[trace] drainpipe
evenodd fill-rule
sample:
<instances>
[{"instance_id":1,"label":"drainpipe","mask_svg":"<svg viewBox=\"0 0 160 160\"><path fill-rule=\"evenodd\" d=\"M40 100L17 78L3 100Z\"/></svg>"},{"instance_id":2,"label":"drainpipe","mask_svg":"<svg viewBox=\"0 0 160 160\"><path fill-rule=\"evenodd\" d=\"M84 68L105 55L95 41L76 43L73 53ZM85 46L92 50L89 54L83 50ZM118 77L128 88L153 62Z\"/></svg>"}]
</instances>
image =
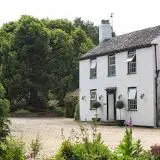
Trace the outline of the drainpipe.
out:
<instances>
[{"instance_id":1,"label":"drainpipe","mask_svg":"<svg viewBox=\"0 0 160 160\"><path fill-rule=\"evenodd\" d=\"M157 44L152 44L154 45L155 53L155 71L156 75L155 80L155 94L156 98L155 96L156 100L156 127L158 127L158 107L157 98L158 100L157 96L157 92L158 82L157 81L159 72L157 68Z\"/></svg>"}]
</instances>

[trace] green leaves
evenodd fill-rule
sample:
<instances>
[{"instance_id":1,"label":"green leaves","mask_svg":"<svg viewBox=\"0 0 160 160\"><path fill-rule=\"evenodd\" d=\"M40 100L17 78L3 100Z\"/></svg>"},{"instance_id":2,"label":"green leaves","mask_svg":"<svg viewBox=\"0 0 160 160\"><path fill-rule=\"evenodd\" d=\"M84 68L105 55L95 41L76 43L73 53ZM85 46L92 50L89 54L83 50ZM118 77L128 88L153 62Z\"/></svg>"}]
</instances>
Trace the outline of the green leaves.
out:
<instances>
[{"instance_id":1,"label":"green leaves","mask_svg":"<svg viewBox=\"0 0 160 160\"><path fill-rule=\"evenodd\" d=\"M7 98L11 101L12 104L17 103L24 101L29 105L40 107L44 108L48 97L48 93L51 92L55 94L55 96L59 102L59 105L63 106L64 102L64 98L67 92L74 90L78 88L79 80L79 57L85 53L93 47L92 36L86 31L90 28L95 29L93 24L89 22L85 23L81 26L66 19L58 19L54 20L44 19L40 20L31 16L24 15L17 21L8 23L2 26L0 30L0 62L2 62L0 67L0 71L1 79L3 84L6 89L7 94Z\"/></svg>"},{"instance_id":2,"label":"green leaves","mask_svg":"<svg viewBox=\"0 0 160 160\"><path fill-rule=\"evenodd\" d=\"M142 149L141 143L140 140L136 141L133 140L132 133L132 128L127 129L126 127L125 137L124 135L124 137L120 144L115 151L115 155L116 155L115 159L120 160L131 160L131 159L140 157L140 154L141 156L143 150Z\"/></svg>"},{"instance_id":3,"label":"green leaves","mask_svg":"<svg viewBox=\"0 0 160 160\"><path fill-rule=\"evenodd\" d=\"M6 99L5 98L5 90L1 83L0 84L0 143L4 141L9 134L10 130L9 127L9 123L10 123L8 119L7 119L8 117L10 104L8 100Z\"/></svg>"}]
</instances>

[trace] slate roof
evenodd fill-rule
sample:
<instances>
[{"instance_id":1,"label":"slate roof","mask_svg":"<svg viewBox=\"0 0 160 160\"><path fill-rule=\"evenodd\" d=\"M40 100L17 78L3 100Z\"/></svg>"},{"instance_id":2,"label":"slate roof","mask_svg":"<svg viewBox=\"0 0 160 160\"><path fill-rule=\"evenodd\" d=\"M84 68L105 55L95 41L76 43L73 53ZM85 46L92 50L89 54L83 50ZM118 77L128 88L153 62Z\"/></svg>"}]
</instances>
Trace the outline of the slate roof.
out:
<instances>
[{"instance_id":1,"label":"slate roof","mask_svg":"<svg viewBox=\"0 0 160 160\"><path fill-rule=\"evenodd\" d=\"M151 46L152 44L151 45L152 40L153 40L159 36L160 36L160 26L156 26L156 27L147 28L145 29L136 31L118 36L114 37L110 39L105 42L100 43L99 45L95 47L85 54L81 56L80 60L86 59L94 57L101 56L113 53L116 53L128 50L142 48Z\"/></svg>"}]
</instances>

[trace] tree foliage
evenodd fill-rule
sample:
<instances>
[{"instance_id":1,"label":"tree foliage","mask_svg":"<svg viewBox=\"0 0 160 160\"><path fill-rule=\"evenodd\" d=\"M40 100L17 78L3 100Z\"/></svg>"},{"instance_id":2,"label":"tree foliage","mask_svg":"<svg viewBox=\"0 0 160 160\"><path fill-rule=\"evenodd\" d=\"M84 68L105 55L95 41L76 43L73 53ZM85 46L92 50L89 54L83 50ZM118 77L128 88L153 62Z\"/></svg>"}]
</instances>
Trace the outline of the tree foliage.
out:
<instances>
[{"instance_id":1,"label":"tree foliage","mask_svg":"<svg viewBox=\"0 0 160 160\"><path fill-rule=\"evenodd\" d=\"M75 18L74 23L76 27L80 27L84 32L85 30L86 35L92 40L95 45L99 44L98 43L98 35L99 37L98 27L94 25L94 23L90 21L85 21L80 18L81 17L76 17L78 18Z\"/></svg>"},{"instance_id":2,"label":"tree foliage","mask_svg":"<svg viewBox=\"0 0 160 160\"><path fill-rule=\"evenodd\" d=\"M4 141L8 135L10 131L9 128L9 120L7 119L9 112L9 102L6 98L5 100L5 90L1 83L0 84L0 143ZM1 153L1 148L0 151Z\"/></svg>"},{"instance_id":3,"label":"tree foliage","mask_svg":"<svg viewBox=\"0 0 160 160\"><path fill-rule=\"evenodd\" d=\"M94 39L92 33L86 31L89 29L94 30L96 27L89 21L85 23L80 19L83 25L81 25L76 21L72 22L66 19L58 19L54 20L44 19L40 20L31 16L24 15L17 21L7 23L3 25L0 29L0 62L1 60L0 73L1 81L6 89L7 97L10 101L13 104L21 102L26 102L26 104L38 107L44 107L48 98L48 93L50 92L54 94L58 101L61 106L64 104L64 98L67 92L71 91L78 88L78 83L79 76L78 72L79 57L86 52L91 49L94 45Z\"/></svg>"}]
</instances>

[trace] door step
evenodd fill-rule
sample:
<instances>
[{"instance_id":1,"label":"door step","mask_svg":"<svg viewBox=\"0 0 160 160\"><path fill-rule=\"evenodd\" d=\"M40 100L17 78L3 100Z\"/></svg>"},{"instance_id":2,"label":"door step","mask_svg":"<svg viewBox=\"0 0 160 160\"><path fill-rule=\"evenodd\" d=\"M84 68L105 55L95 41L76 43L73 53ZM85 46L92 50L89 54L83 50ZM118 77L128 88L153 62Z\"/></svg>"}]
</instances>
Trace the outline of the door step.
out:
<instances>
[{"instance_id":1,"label":"door step","mask_svg":"<svg viewBox=\"0 0 160 160\"><path fill-rule=\"evenodd\" d=\"M116 126L116 124L117 126L116 121L101 121L100 125L111 126Z\"/></svg>"}]
</instances>

